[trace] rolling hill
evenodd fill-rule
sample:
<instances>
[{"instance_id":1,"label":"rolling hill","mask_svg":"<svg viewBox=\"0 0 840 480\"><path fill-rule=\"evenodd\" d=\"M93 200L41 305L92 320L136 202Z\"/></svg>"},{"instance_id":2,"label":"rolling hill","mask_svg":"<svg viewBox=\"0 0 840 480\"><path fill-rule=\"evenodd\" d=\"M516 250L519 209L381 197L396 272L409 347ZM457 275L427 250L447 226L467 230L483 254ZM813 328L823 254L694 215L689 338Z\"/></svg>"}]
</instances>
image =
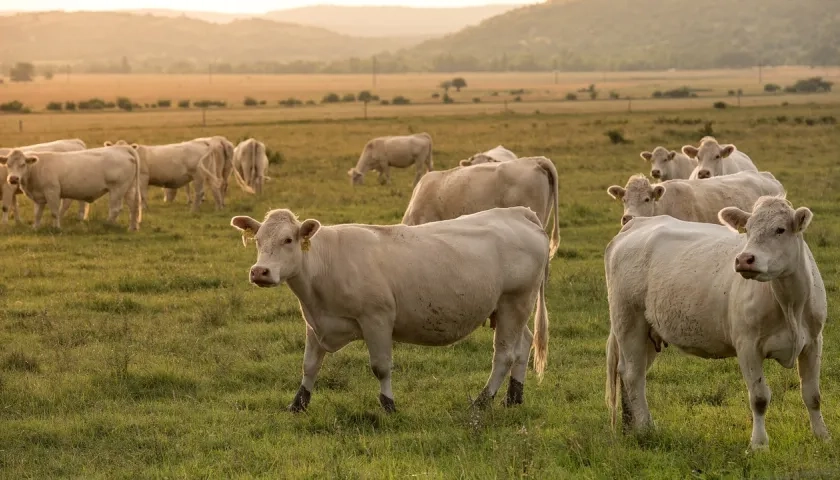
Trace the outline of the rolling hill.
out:
<instances>
[{"instance_id":1,"label":"rolling hill","mask_svg":"<svg viewBox=\"0 0 840 480\"><path fill-rule=\"evenodd\" d=\"M735 67L755 65L759 61L771 64L840 64L840 2L820 0L738 0L594 0L556 1L518 8L456 33L428 41L404 52L400 56L413 62L413 68L440 70L505 70L551 69L554 65L564 70Z\"/></svg>"}]
</instances>

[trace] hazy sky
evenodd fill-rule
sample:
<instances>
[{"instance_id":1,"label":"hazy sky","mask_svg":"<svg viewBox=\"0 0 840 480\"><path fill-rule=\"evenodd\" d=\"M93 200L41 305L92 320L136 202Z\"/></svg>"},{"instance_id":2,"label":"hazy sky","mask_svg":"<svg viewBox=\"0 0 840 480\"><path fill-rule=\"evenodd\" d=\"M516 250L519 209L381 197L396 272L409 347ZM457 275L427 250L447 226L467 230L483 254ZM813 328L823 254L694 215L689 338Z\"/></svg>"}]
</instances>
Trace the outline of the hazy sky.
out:
<instances>
[{"instance_id":1,"label":"hazy sky","mask_svg":"<svg viewBox=\"0 0 840 480\"><path fill-rule=\"evenodd\" d=\"M23 0L0 0L0 10L34 11L41 10L102 10L152 8L160 8L180 10L228 12L235 13L259 13L267 11L321 4L346 5L391 5L437 7L469 6L489 4L524 4L541 3L541 0L240 0L236 1L224 0L202 0L198 1L184 0Z\"/></svg>"}]
</instances>

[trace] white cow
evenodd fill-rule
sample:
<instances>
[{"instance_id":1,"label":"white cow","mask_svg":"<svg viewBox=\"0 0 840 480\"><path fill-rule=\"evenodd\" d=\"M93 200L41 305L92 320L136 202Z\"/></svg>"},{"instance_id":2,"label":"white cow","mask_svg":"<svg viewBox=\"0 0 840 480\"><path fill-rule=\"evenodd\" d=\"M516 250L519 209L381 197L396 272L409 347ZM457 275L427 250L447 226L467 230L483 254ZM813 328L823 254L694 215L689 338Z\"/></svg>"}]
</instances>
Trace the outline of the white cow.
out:
<instances>
[{"instance_id":1,"label":"white cow","mask_svg":"<svg viewBox=\"0 0 840 480\"><path fill-rule=\"evenodd\" d=\"M46 152L44 151L64 152L85 150L87 148L85 142L79 139L64 139L55 141L12 148L0 148L0 156L6 156L15 148L21 150L25 153ZM16 195L22 193L18 186L11 185L4 181L0 190L0 198L2 198L2 223L7 224L10 211L14 215L16 223L20 224L21 222L18 210ZM86 219L89 206L87 203L81 201L79 214L81 219ZM62 200L61 215L70 206L71 200ZM0 166L0 179L4 179L9 175L5 166Z\"/></svg>"},{"instance_id":2,"label":"white cow","mask_svg":"<svg viewBox=\"0 0 840 480\"><path fill-rule=\"evenodd\" d=\"M378 137L367 142L355 167L347 171L353 185L361 185L366 172L372 170L379 171L379 184L390 184L390 167L405 168L415 165L416 173L413 185L416 185L424 174L433 170L432 146L432 137L426 132L411 135Z\"/></svg>"},{"instance_id":3,"label":"white cow","mask_svg":"<svg viewBox=\"0 0 840 480\"><path fill-rule=\"evenodd\" d=\"M266 174L268 169L269 163L266 153L266 148L263 143L252 138L249 138L239 143L234 149L233 162L233 167L234 177L242 188L248 193L252 193L261 194L263 184L267 178Z\"/></svg>"},{"instance_id":4,"label":"white cow","mask_svg":"<svg viewBox=\"0 0 840 480\"><path fill-rule=\"evenodd\" d=\"M751 446L756 449L768 446L769 441L765 426L765 415L771 396L763 370L763 359L773 359L787 369L798 363L802 397L809 413L812 430L817 437L827 439L829 434L820 412L819 376L823 329L827 314L826 291L814 258L802 235L812 220L812 212L805 206L795 210L782 197L760 197L750 214L736 207L723 208L718 215L725 226L686 222L667 216L635 219L622 228L606 249L605 264L611 326L607 346L606 400L615 425L617 388L621 391L622 415L624 426L642 429L653 425L646 399L646 374L664 342L692 355L704 358L737 358L749 395L753 419Z\"/></svg>"},{"instance_id":5,"label":"white cow","mask_svg":"<svg viewBox=\"0 0 840 480\"><path fill-rule=\"evenodd\" d=\"M494 162L505 162L515 160L518 158L513 152L500 145L499 145L485 152L475 154L468 159L462 160L459 163L460 166L468 166Z\"/></svg>"},{"instance_id":6,"label":"white cow","mask_svg":"<svg viewBox=\"0 0 840 480\"><path fill-rule=\"evenodd\" d=\"M213 146L215 158L213 162L215 166L215 176L219 179L222 204L224 206L225 199L229 184L229 178L233 169L233 154L234 146L226 137L221 136L207 137L197 138L192 141L201 141L210 142ZM164 188L164 203L172 203L177 196L178 188ZM189 182L184 187L188 204L193 202L193 198Z\"/></svg>"},{"instance_id":7,"label":"white cow","mask_svg":"<svg viewBox=\"0 0 840 480\"><path fill-rule=\"evenodd\" d=\"M744 153L736 149L734 144L720 145L714 137L706 136L701 140L699 148L689 145L682 146L682 152L689 157L698 159L698 164L689 178L694 179L707 179L713 177L732 174L742 171L759 171L750 158Z\"/></svg>"},{"instance_id":8,"label":"white cow","mask_svg":"<svg viewBox=\"0 0 840 480\"><path fill-rule=\"evenodd\" d=\"M205 186L209 187L219 209L223 208L223 198L221 190L222 182L216 175L218 162L224 161L219 152L218 145L209 140L198 139L179 143L163 145L142 145L134 144L130 146L138 151L143 166L141 174L141 190L144 206L148 204L148 186L158 186L167 189L178 189L192 182L196 183L192 211L197 212L203 199ZM126 143L118 140L117 145Z\"/></svg>"},{"instance_id":9,"label":"white cow","mask_svg":"<svg viewBox=\"0 0 840 480\"><path fill-rule=\"evenodd\" d=\"M689 157L685 154L672 151L658 145L652 152L646 151L640 153L640 157L644 160L651 163L651 169L650 173L651 177L660 181L664 181L676 179L688 179L698 164L697 160Z\"/></svg>"},{"instance_id":10,"label":"white cow","mask_svg":"<svg viewBox=\"0 0 840 480\"><path fill-rule=\"evenodd\" d=\"M492 209L454 219L417 226L351 224L324 226L310 218L301 223L290 210L271 210L263 223L246 216L233 217L232 225L255 240L258 253L257 263L250 269L250 282L262 287L272 287L287 283L298 299L307 326L302 383L289 409L295 411L306 410L317 374L327 352L336 352L352 341L362 339L368 346L371 369L380 382L380 403L388 413L396 410L391 389L392 348L393 341L430 346L446 346L466 337L489 317L496 319L492 372L474 405L481 408L491 402L509 371L511 375L506 405L522 403L523 388L532 341L535 348L534 368L541 379L547 361L548 317L544 295L549 262L548 239L537 216L526 207ZM526 326L536 301L534 335Z\"/></svg>"},{"instance_id":11,"label":"white cow","mask_svg":"<svg viewBox=\"0 0 840 480\"><path fill-rule=\"evenodd\" d=\"M782 195L786 191L770 172L743 171L736 174L726 175L704 180L670 180L654 185L642 174L631 176L625 188L615 185L608 188L607 192L613 198L622 202L624 208L621 224L625 224L635 217L647 217L659 215L668 215L686 221L718 224L718 211L725 207L733 206L749 210L759 197L766 195Z\"/></svg>"},{"instance_id":12,"label":"white cow","mask_svg":"<svg viewBox=\"0 0 840 480\"><path fill-rule=\"evenodd\" d=\"M12 185L19 185L22 190L35 204L34 229L39 227L44 207L48 206L54 218L55 227L60 228L60 208L62 198L92 203L107 192L109 196L109 222L115 222L121 211L124 199L129 205L129 230L137 230L141 221L142 205L140 194L140 161L136 151L126 146L113 146L73 152L52 152L26 153L20 150L14 150L6 156L0 156L0 164L8 166L7 182Z\"/></svg>"},{"instance_id":13,"label":"white cow","mask_svg":"<svg viewBox=\"0 0 840 480\"><path fill-rule=\"evenodd\" d=\"M456 167L450 170L430 172L424 176L414 190L402 220L404 225L416 225L455 218L467 214L498 207L526 206L534 211L544 226L548 228L550 216L554 212L553 228L551 235L550 258L554 257L559 246L559 180L555 165L547 157L523 157L514 162L497 162L480 164L470 167Z\"/></svg>"}]
</instances>

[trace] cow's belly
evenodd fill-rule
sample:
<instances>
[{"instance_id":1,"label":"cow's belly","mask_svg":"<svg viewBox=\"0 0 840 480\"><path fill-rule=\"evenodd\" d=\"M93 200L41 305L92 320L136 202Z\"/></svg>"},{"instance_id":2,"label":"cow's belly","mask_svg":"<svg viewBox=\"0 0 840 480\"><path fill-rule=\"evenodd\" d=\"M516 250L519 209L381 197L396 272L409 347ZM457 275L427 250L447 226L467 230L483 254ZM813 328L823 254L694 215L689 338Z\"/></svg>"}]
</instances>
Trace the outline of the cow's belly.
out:
<instances>
[{"instance_id":1,"label":"cow's belly","mask_svg":"<svg viewBox=\"0 0 840 480\"><path fill-rule=\"evenodd\" d=\"M184 166L172 166L171 169L149 168L149 185L175 189L180 188L189 183L193 180L193 176Z\"/></svg>"},{"instance_id":2,"label":"cow's belly","mask_svg":"<svg viewBox=\"0 0 840 480\"><path fill-rule=\"evenodd\" d=\"M101 185L94 186L66 185L62 185L61 194L61 198L63 198L84 201L90 203L95 201L107 193L108 189Z\"/></svg>"},{"instance_id":3,"label":"cow's belly","mask_svg":"<svg viewBox=\"0 0 840 480\"><path fill-rule=\"evenodd\" d=\"M426 305L417 305L398 313L394 328L393 336L395 341L406 343L429 346L440 346L449 345L466 337L485 322L496 308L496 303L470 306L463 303L447 307L426 302Z\"/></svg>"}]
</instances>

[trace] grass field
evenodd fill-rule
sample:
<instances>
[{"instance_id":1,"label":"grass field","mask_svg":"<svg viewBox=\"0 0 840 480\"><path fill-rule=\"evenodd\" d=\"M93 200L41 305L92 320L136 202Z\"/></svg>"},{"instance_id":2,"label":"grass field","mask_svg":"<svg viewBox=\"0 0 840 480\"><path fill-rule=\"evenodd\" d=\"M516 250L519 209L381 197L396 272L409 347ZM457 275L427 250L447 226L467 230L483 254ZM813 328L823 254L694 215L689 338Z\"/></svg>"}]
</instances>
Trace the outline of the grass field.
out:
<instances>
[{"instance_id":1,"label":"grass field","mask_svg":"<svg viewBox=\"0 0 840 480\"><path fill-rule=\"evenodd\" d=\"M204 127L195 121L171 121L177 114L29 115L23 133L17 133L16 117L0 117L0 146L77 136L92 146L117 137L158 144L218 133L234 140L250 134L283 153L284 163L272 166L263 198L249 196L232 187L226 210L216 213L206 201L200 214L190 214L182 194L174 204L163 204L157 189L138 234L125 232L126 212L119 227L106 226L106 201L93 204L91 224L81 224L68 214L61 232L10 226L0 229L3 249L0 265L0 477L177 478L700 478L835 477L840 475L840 448L813 440L795 372L766 361L765 368L773 396L767 415L771 451L747 454L751 421L746 390L735 360L706 361L665 350L648 376L648 398L658 430L644 437L613 436L604 402L604 346L609 328L602 251L619 227L620 210L605 189L647 169L637 153L659 144L674 148L697 141L707 121L720 141L733 142L784 184L794 205L810 207L816 215L806 236L819 264L830 297L821 380L825 421L835 437L840 434L840 332L837 327L840 248L840 126L829 121L840 116L839 105L797 105L714 110L705 101L702 109L677 111L486 114L406 115L397 118L288 121L249 111ZM393 382L398 414L382 414L364 345L356 342L326 359L308 413L294 416L284 411L299 386L305 331L296 300L286 287L267 291L249 286L246 273L257 257L252 245L245 249L228 220L239 213L261 218L268 209L284 207L324 223L357 222L383 224L399 222L411 194L411 171L393 171L393 186L381 187L371 178L353 190L345 173L372 136L423 131L434 136L435 169L449 168L471 154L501 143L520 155L546 155L556 163L561 177L561 251L553 261L548 297L551 320L548 369L541 385L529 374L523 406L506 409L497 404L476 418L467 407L489 375L492 346L490 328L481 328L464 341L445 349L396 345ZM613 145L604 133L620 129L630 143ZM31 221L31 201L21 200L26 221Z\"/></svg>"}]
</instances>

